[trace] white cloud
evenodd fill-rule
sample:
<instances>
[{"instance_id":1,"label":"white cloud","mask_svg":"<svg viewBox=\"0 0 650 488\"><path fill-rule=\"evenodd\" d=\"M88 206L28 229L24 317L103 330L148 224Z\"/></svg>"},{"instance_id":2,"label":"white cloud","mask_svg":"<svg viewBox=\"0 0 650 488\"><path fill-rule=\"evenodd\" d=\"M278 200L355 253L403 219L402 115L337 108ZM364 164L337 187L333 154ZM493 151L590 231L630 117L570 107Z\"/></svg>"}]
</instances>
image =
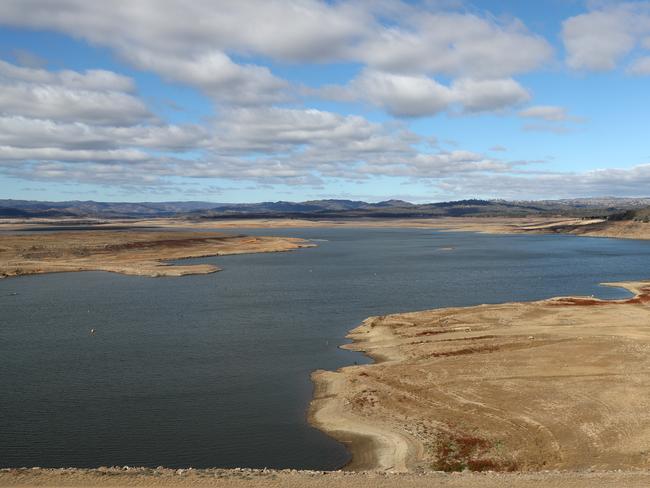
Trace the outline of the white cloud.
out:
<instances>
[{"instance_id":1,"label":"white cloud","mask_svg":"<svg viewBox=\"0 0 650 488\"><path fill-rule=\"evenodd\" d=\"M152 116L142 101L130 95L117 92L101 92L78 90L71 90L61 86L28 84L6 84L0 83L0 114L21 115L40 118L55 118L59 120L91 122L97 124L127 125Z\"/></svg>"},{"instance_id":2,"label":"white cloud","mask_svg":"<svg viewBox=\"0 0 650 488\"><path fill-rule=\"evenodd\" d=\"M455 95L455 99L462 105L464 111L469 112L478 112L499 110L523 103L530 99L530 94L518 83L511 79L499 79L477 80L466 78L454 81L452 88Z\"/></svg>"},{"instance_id":3,"label":"white cloud","mask_svg":"<svg viewBox=\"0 0 650 488\"><path fill-rule=\"evenodd\" d=\"M635 48L639 44L647 49L647 37L650 32L650 2L620 2L610 3L583 14L567 19L563 24L562 36L567 53L567 63L571 68L598 71L605 71L614 69L624 57L633 52Z\"/></svg>"},{"instance_id":4,"label":"white cloud","mask_svg":"<svg viewBox=\"0 0 650 488\"><path fill-rule=\"evenodd\" d=\"M282 158L289 160L287 164L303 166L307 169L313 164L316 171L319 164L338 165L354 164L369 158L388 158L413 154L412 144L421 141L418 136L399 125L371 123L363 117L351 115L345 116L325 111L310 109L263 108L248 108L226 111L216 125L212 148L214 154L236 156L252 153L273 159Z\"/></svg>"},{"instance_id":5,"label":"white cloud","mask_svg":"<svg viewBox=\"0 0 650 488\"><path fill-rule=\"evenodd\" d=\"M96 126L80 122L66 122L44 119L37 119L20 116L0 116L0 145L27 148L47 147L65 149L117 149L121 147L137 147L158 150L179 150L200 148L207 139L207 133L203 127L192 125L183 126L167 125L139 125L123 127L107 126Z\"/></svg>"},{"instance_id":6,"label":"white cloud","mask_svg":"<svg viewBox=\"0 0 650 488\"><path fill-rule=\"evenodd\" d=\"M350 83L349 90L358 98L364 99L396 116L412 117L432 115L445 110L452 101L453 95L449 88L424 75L398 75L371 70L365 70Z\"/></svg>"},{"instance_id":7,"label":"white cloud","mask_svg":"<svg viewBox=\"0 0 650 488\"><path fill-rule=\"evenodd\" d=\"M323 97L338 100L364 100L398 117L414 117L431 116L458 106L465 113L501 110L524 103L530 99L530 94L518 83L511 79L482 79L478 80L466 78L455 80L450 87L441 84L429 77L422 75L399 75L373 70L364 70L346 86L327 86L317 92Z\"/></svg>"},{"instance_id":8,"label":"white cloud","mask_svg":"<svg viewBox=\"0 0 650 488\"><path fill-rule=\"evenodd\" d=\"M650 75L650 56L647 56L636 59L628 68L628 73L641 76Z\"/></svg>"},{"instance_id":9,"label":"white cloud","mask_svg":"<svg viewBox=\"0 0 650 488\"><path fill-rule=\"evenodd\" d=\"M402 20L401 24L394 27L378 29L356 48L357 57L373 68L396 73L428 73L473 78L503 78L534 69L551 59L552 50L545 40L528 32L518 20L503 24L468 13L444 12L429 12L414 8Z\"/></svg>"},{"instance_id":10,"label":"white cloud","mask_svg":"<svg viewBox=\"0 0 650 488\"><path fill-rule=\"evenodd\" d=\"M150 51L133 49L126 55L136 66L159 73L167 80L187 84L198 88L215 100L225 104L246 105L272 104L278 102L288 101L290 97L288 93L289 83L274 76L268 68L254 65L243 65L234 63L229 57L219 51L193 57L166 55Z\"/></svg>"},{"instance_id":11,"label":"white cloud","mask_svg":"<svg viewBox=\"0 0 650 488\"><path fill-rule=\"evenodd\" d=\"M385 176L413 182L426 181L461 194L483 195L491 185L495 192L524 194L539 185L544 191L562 193L574 185L582 192L603 192L607 185L629 195L650 182L650 168L579 173L527 173L523 164L456 147L450 151L433 148L428 138L418 136L400 122L374 123L363 117L281 105L300 94L300 88L279 77L263 64L344 62L359 65L358 76L340 86L330 86L314 93L331 97L368 102L397 117L429 116L440 112L465 113L506 110L531 100L529 91L512 77L539 68L552 59L552 49L547 41L527 30L517 19L504 21L462 10L438 7L440 2L409 3L392 0L382 1L252 0L241 2L158 0L95 2L77 0L5 0L0 3L0 24L58 31L106 47L137 68L157 73L167 81L198 88L218 104L215 119L201 126L164 124L150 112L130 78L107 70L52 71L0 62L0 171L20 178L129 185L165 185L180 178L223 178L269 184L319 185L328 180L366 181ZM631 73L648 74L647 58L637 54L639 47L650 48L649 1L602 7L566 21L563 32L569 65L577 69L611 69L632 53ZM525 129L567 131L563 124L580 121L561 106L532 106L518 114L532 121Z\"/></svg>"},{"instance_id":12,"label":"white cloud","mask_svg":"<svg viewBox=\"0 0 650 488\"><path fill-rule=\"evenodd\" d=\"M135 66L161 74L165 79L196 87L220 103L243 105L273 104L291 99L292 86L263 66L232 60L258 57L289 62L355 62L368 68L368 72L382 72L395 77L391 83L407 85L418 93L410 97L403 88L386 86L389 80L360 80L374 83L374 100L394 113L405 115L418 115L437 111L446 90L431 78L441 76L479 81L497 80L501 87L512 90L515 83L509 77L538 68L552 57L552 48L542 37L532 34L517 20L499 22L489 17L447 9L443 1L416 5L398 1L372 2L353 0L334 2L311 0L250 0L243 2L156 0L93 2L78 0L6 0L0 3L0 22L9 25L56 30L111 48ZM489 85L472 85L479 93L463 92L467 110L484 110L493 105L499 107L522 94L496 93L497 82L491 81L491 95L484 94ZM382 21L391 18L390 26ZM411 77L397 81L399 76Z\"/></svg>"},{"instance_id":13,"label":"white cloud","mask_svg":"<svg viewBox=\"0 0 650 488\"><path fill-rule=\"evenodd\" d=\"M209 140L204 128L193 125L180 126L166 125L156 119L136 95L133 80L112 72L100 70L77 72L69 70L51 72L40 69L24 68L0 61L0 167L3 172L29 179L50 178L66 175L70 181L102 181L112 174L130 174L137 181L154 181L164 174L169 174L169 167L182 152L199 150Z\"/></svg>"},{"instance_id":14,"label":"white cloud","mask_svg":"<svg viewBox=\"0 0 650 488\"><path fill-rule=\"evenodd\" d=\"M135 87L132 79L107 70L88 70L80 72L70 70L50 71L36 68L17 66L0 60L0 81L6 81L25 82L29 83L60 86L70 89L75 89L87 91L100 91L133 92Z\"/></svg>"},{"instance_id":15,"label":"white cloud","mask_svg":"<svg viewBox=\"0 0 650 488\"><path fill-rule=\"evenodd\" d=\"M519 116L527 118L542 119L546 121L566 121L569 117L567 111L564 107L556 106L533 106L519 112Z\"/></svg>"},{"instance_id":16,"label":"white cloud","mask_svg":"<svg viewBox=\"0 0 650 488\"><path fill-rule=\"evenodd\" d=\"M535 121L523 125L523 130L531 132L548 132L558 134L565 134L573 131L575 127L570 125L586 122L584 118L570 115L565 107L547 105L531 106L520 111L518 115L522 118Z\"/></svg>"},{"instance_id":17,"label":"white cloud","mask_svg":"<svg viewBox=\"0 0 650 488\"><path fill-rule=\"evenodd\" d=\"M574 129L570 127L563 125L548 123L529 123L523 125L522 128L524 131L531 132L543 132L557 134L557 135L566 134L574 131Z\"/></svg>"},{"instance_id":18,"label":"white cloud","mask_svg":"<svg viewBox=\"0 0 650 488\"><path fill-rule=\"evenodd\" d=\"M567 198L605 196L613 195L634 197L647 196L650 185L650 164L642 164L628 169L618 168L590 170L583 172L552 172L529 174L484 175L480 178L453 177L435 185L448 195L475 195L483 197L514 198Z\"/></svg>"},{"instance_id":19,"label":"white cloud","mask_svg":"<svg viewBox=\"0 0 650 488\"><path fill-rule=\"evenodd\" d=\"M65 149L44 147L34 148L23 148L7 146L0 146L0 160L5 161L45 160L63 162L97 162L97 161L127 164L134 162L148 161L152 158L142 151L131 149L107 150L89 150L81 149L71 150Z\"/></svg>"},{"instance_id":20,"label":"white cloud","mask_svg":"<svg viewBox=\"0 0 650 488\"><path fill-rule=\"evenodd\" d=\"M111 2L89 2L82 0L4 0L0 6L0 17L4 23L29 27L54 29L116 48L125 54L134 46L152 51L181 55L225 51L243 54L253 53L293 62L338 59L361 36L368 34L374 24L372 13L362 3L352 2L331 3L313 0L257 0L216 2L208 0L183 1L179 0L115 0Z\"/></svg>"},{"instance_id":21,"label":"white cloud","mask_svg":"<svg viewBox=\"0 0 650 488\"><path fill-rule=\"evenodd\" d=\"M39 118L51 118L59 120L88 122L100 124L126 125L152 117L145 104L131 93L134 89L133 81L128 78L105 70L91 70L82 73L66 70L56 72L16 66L0 61L0 115L20 115Z\"/></svg>"}]
</instances>

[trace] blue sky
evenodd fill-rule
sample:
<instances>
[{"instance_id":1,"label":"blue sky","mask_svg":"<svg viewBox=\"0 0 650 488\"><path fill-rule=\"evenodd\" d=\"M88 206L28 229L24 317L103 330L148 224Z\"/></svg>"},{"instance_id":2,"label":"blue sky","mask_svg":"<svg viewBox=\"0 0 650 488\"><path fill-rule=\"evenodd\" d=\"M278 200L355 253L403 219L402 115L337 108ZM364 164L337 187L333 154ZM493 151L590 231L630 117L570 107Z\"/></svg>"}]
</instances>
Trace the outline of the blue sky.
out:
<instances>
[{"instance_id":1,"label":"blue sky","mask_svg":"<svg viewBox=\"0 0 650 488\"><path fill-rule=\"evenodd\" d=\"M377 201L395 197L418 202L477 197L519 199L650 195L650 150L648 146L650 53L650 3L567 0L532 2L487 0L402 2L396 0L323 2L312 0L228 2L196 1L189 6L177 0L99 3L76 0L5 0L0 11L0 198L54 200L87 199L113 201L203 200L226 202L344 198Z\"/></svg>"}]
</instances>

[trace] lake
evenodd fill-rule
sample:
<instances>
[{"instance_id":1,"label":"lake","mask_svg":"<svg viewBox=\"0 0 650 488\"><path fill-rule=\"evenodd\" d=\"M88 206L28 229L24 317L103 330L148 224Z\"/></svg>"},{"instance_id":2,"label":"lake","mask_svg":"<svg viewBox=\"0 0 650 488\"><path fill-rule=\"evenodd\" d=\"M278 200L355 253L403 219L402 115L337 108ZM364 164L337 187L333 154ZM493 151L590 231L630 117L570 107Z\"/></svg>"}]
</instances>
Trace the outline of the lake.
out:
<instances>
[{"instance_id":1,"label":"lake","mask_svg":"<svg viewBox=\"0 0 650 488\"><path fill-rule=\"evenodd\" d=\"M298 229L237 229L237 233L296 236L314 240L319 247L284 253L232 256L189 260L218 264L224 271L209 275L174 278L144 278L97 272L52 274L0 280L0 466L68 466L133 465L180 467L256 467L336 469L349 459L344 447L308 425L305 415L312 392L310 373L317 368L332 369L367 360L363 355L338 349L348 331L368 316L438 307L537 299L574 294L614 298L629 296L625 290L598 286L600 282L650 278L650 242L558 236L503 236L410 229L302 228Z\"/></svg>"}]
</instances>

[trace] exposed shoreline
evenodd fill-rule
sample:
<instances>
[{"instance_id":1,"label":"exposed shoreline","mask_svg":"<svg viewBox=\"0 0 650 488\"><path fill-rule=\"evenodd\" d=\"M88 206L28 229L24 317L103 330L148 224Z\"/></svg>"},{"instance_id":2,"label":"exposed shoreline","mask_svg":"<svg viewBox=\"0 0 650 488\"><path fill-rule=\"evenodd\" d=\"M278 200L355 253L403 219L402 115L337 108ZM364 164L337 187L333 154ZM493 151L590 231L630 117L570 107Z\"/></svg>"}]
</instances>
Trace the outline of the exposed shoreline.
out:
<instances>
[{"instance_id":1,"label":"exposed shoreline","mask_svg":"<svg viewBox=\"0 0 650 488\"><path fill-rule=\"evenodd\" d=\"M650 467L650 417L641 408L650 391L644 383L649 368L650 332L647 326L650 309L650 282L608 284L629 289L635 296L621 300L601 300L590 297L561 297L538 301L439 309L369 318L346 336L354 341L341 347L367 354L374 360L374 364L344 367L336 371L316 371L312 376L315 390L309 413L310 423L348 446L353 457L348 469L404 471L457 470L538 471L546 469L629 469ZM567 418L559 422L545 414L545 409L568 410ZM618 388L622 395L607 396L606 388ZM612 356L614 350L628 353Z\"/></svg>"},{"instance_id":2,"label":"exposed shoreline","mask_svg":"<svg viewBox=\"0 0 650 488\"><path fill-rule=\"evenodd\" d=\"M104 231L56 232L23 235L9 234L3 235L0 244L0 278L57 272L100 271L114 272L129 275L154 277L165 276L181 276L191 274L205 274L217 272L221 269L211 264L194 264L190 265L170 264L170 261L194 258L253 253L289 251L316 245L302 239L285 237L235 236L212 232L158 231L145 232L134 230L121 231L103 230Z\"/></svg>"},{"instance_id":3,"label":"exposed shoreline","mask_svg":"<svg viewBox=\"0 0 650 488\"><path fill-rule=\"evenodd\" d=\"M368 218L326 220L277 218L273 219L209 219L195 220L168 218L140 219L0 219L0 230L13 231L20 230L41 229L55 225L63 226L86 225L109 230L115 227L165 229L173 228L184 229L290 228L311 227L353 227L376 228L409 228L432 229L447 231L463 231L493 234L570 234L582 236L650 240L650 224L638 221L609 221L597 218L589 219L557 216L559 217L465 217L372 219Z\"/></svg>"}]
</instances>

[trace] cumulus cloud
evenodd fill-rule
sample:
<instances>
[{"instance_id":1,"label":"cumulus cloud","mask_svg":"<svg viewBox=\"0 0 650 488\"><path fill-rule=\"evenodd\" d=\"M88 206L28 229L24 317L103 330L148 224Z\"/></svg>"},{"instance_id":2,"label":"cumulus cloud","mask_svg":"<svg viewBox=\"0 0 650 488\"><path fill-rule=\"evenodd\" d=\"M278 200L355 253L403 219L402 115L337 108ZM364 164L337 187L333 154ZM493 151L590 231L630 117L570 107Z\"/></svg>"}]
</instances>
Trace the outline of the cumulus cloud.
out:
<instances>
[{"instance_id":1,"label":"cumulus cloud","mask_svg":"<svg viewBox=\"0 0 650 488\"><path fill-rule=\"evenodd\" d=\"M650 56L645 56L635 60L628 68L627 72L634 75L645 76L650 75Z\"/></svg>"},{"instance_id":2,"label":"cumulus cloud","mask_svg":"<svg viewBox=\"0 0 650 488\"><path fill-rule=\"evenodd\" d=\"M51 71L17 66L0 61L0 166L4 173L32 179L40 177L49 178L65 175L76 182L81 172L86 172L85 180L100 180L110 174L124 173L127 167L130 174L140 173L142 181L149 181L185 151L196 151L209 139L204 128L193 125L179 126L165 124L157 120L135 93L135 86L130 78L109 71L99 70L79 72L69 70Z\"/></svg>"},{"instance_id":3,"label":"cumulus cloud","mask_svg":"<svg viewBox=\"0 0 650 488\"><path fill-rule=\"evenodd\" d=\"M321 96L369 103L397 117L421 117L443 112L468 113L505 110L528 102L532 95L514 77L545 65L554 55L548 42L530 31L517 19L501 20L459 9L440 7L440 2L409 3L396 0L383 1L253 0L242 2L159 0L92 2L77 0L5 0L0 3L0 24L61 32L109 49L138 69L154 72L167 81L197 88L217 104L216 118L201 125L171 125L156 118L140 97L131 78L106 70L49 70L0 62L0 171L18 178L163 188L179 178L221 178L265 184L321 185L324 181L361 180L391 176L407 182L429 182L442 190L455 188L458 195L484 195L489 186L506 194L538 187L560 192L570 182L582 191L599 192L607 183L629 194L649 182L649 167L581 173L528 173L526 162L512 161L461 148L443 151L410 130L403 121L372 122L363 117L284 105L299 100L300 89L268 68L283 63L352 63L360 69L350 81L311 92ZM636 49L650 48L650 28L646 28L647 1L601 7L565 22L563 32L569 65L578 69L610 69ZM519 112L535 126L561 131L566 123L579 121L560 106L535 106ZM635 56L629 72L647 74L647 57Z\"/></svg>"},{"instance_id":4,"label":"cumulus cloud","mask_svg":"<svg viewBox=\"0 0 650 488\"><path fill-rule=\"evenodd\" d=\"M194 125L179 126L171 125L146 125L140 124L133 126L98 126L80 122L69 122L45 119L37 119L21 116L0 116L0 145L22 148L30 148L47 147L63 149L94 149L98 150L115 149L126 146L130 146L158 150L193 150L201 147L207 138L206 128Z\"/></svg>"},{"instance_id":5,"label":"cumulus cloud","mask_svg":"<svg viewBox=\"0 0 650 488\"><path fill-rule=\"evenodd\" d=\"M372 68L399 73L428 73L473 78L504 78L539 67L551 58L552 50L546 40L531 33L518 21L501 24L489 19L467 13L447 12L429 12L414 8L404 14L398 26L378 29L361 43L356 50L357 56Z\"/></svg>"},{"instance_id":6,"label":"cumulus cloud","mask_svg":"<svg viewBox=\"0 0 650 488\"><path fill-rule=\"evenodd\" d=\"M519 116L527 118L542 119L548 121L566 121L569 117L567 111L564 107L556 106L533 106L519 112Z\"/></svg>"},{"instance_id":7,"label":"cumulus cloud","mask_svg":"<svg viewBox=\"0 0 650 488\"><path fill-rule=\"evenodd\" d=\"M158 53L146 50L133 49L125 56L139 67L159 73L167 80L186 84L197 87L213 99L225 104L246 105L270 104L287 101L291 99L288 91L289 83L274 76L268 68L260 66L235 64L225 53L215 52L191 57L177 56L162 56Z\"/></svg>"},{"instance_id":8,"label":"cumulus cloud","mask_svg":"<svg viewBox=\"0 0 650 488\"><path fill-rule=\"evenodd\" d=\"M499 110L523 103L527 101L531 98L529 93L518 83L512 79L495 79L479 80L464 78L454 82L452 87L455 98L462 106L464 111L469 112L478 112Z\"/></svg>"},{"instance_id":9,"label":"cumulus cloud","mask_svg":"<svg viewBox=\"0 0 650 488\"><path fill-rule=\"evenodd\" d=\"M523 88L517 94L511 76L538 68L552 57L552 49L546 40L530 32L519 20L499 22L490 17L451 10L434 3L415 5L398 1L381 2L297 0L252 0L244 2L225 2L165 0L90 2L79 0L7 0L0 3L0 22L9 25L56 30L111 48L138 68L157 72L168 80L196 87L220 103L250 106L288 101L296 90L265 67L239 60L260 57L288 62L353 62L369 68L367 73L381 72L386 74L383 80L364 74L358 84L369 83L374 89L373 100L393 113L407 116L434 113L443 102L445 90L431 77L446 76L474 82L459 81L465 88L463 95L468 111L485 110L523 97ZM416 92L411 98L405 93L408 86Z\"/></svg>"},{"instance_id":10,"label":"cumulus cloud","mask_svg":"<svg viewBox=\"0 0 650 488\"><path fill-rule=\"evenodd\" d=\"M71 90L61 86L26 84L6 84L0 83L0 114L18 114L32 117L55 118L60 120L92 122L99 124L111 124L122 125L134 123L151 115L143 102L127 94L116 92L99 92L79 90Z\"/></svg>"},{"instance_id":11,"label":"cumulus cloud","mask_svg":"<svg viewBox=\"0 0 650 488\"><path fill-rule=\"evenodd\" d=\"M612 195L634 197L647 196L647 189L650 184L650 164L643 164L626 169L621 168L601 169L579 172L541 172L531 174L484 175L480 178L453 177L433 184L443 193L449 195L479 195L485 197L512 198L567 198L605 196Z\"/></svg>"},{"instance_id":12,"label":"cumulus cloud","mask_svg":"<svg viewBox=\"0 0 650 488\"><path fill-rule=\"evenodd\" d=\"M571 124L577 124L585 122L585 118L570 115L565 107L543 105L529 107L520 111L518 115L522 118L532 121L523 125L523 130L531 132L548 132L558 134L565 134L573 131L576 126Z\"/></svg>"},{"instance_id":13,"label":"cumulus cloud","mask_svg":"<svg viewBox=\"0 0 650 488\"><path fill-rule=\"evenodd\" d=\"M7 81L25 82L29 83L61 86L71 89L90 91L133 92L135 88L133 80L128 77L106 70L88 70L81 72L70 70L50 71L34 68L14 65L0 60L0 80Z\"/></svg>"},{"instance_id":14,"label":"cumulus cloud","mask_svg":"<svg viewBox=\"0 0 650 488\"><path fill-rule=\"evenodd\" d=\"M16 66L0 61L0 114L9 115L22 115L31 117L52 118L59 120L90 122L97 124L127 125L153 116L143 102L132 94L134 86L129 78L103 70L92 70L81 73L68 70L56 72Z\"/></svg>"},{"instance_id":15,"label":"cumulus cloud","mask_svg":"<svg viewBox=\"0 0 650 488\"><path fill-rule=\"evenodd\" d=\"M327 86L317 92L323 97L338 100L364 100L398 117L417 117L430 116L458 106L463 113L471 113L502 110L525 102L530 99L530 94L518 83L512 79L477 79L464 78L455 80L450 86L446 86L425 75L402 75L368 69L364 70L346 86Z\"/></svg>"},{"instance_id":16,"label":"cumulus cloud","mask_svg":"<svg viewBox=\"0 0 650 488\"><path fill-rule=\"evenodd\" d=\"M606 3L602 6L583 14L567 19L563 24L562 36L567 53L567 63L571 68L598 71L604 71L614 69L624 57L633 52L637 45L648 49L647 37L650 32L650 2L620 2ZM630 69L634 72L634 66L641 61L635 61Z\"/></svg>"},{"instance_id":17,"label":"cumulus cloud","mask_svg":"<svg viewBox=\"0 0 650 488\"><path fill-rule=\"evenodd\" d=\"M433 115L446 109L452 101L453 97L452 91L447 87L424 75L398 75L372 70L365 70L356 78L352 81L347 89L353 98L361 98L379 107L396 116L411 117Z\"/></svg>"},{"instance_id":18,"label":"cumulus cloud","mask_svg":"<svg viewBox=\"0 0 650 488\"><path fill-rule=\"evenodd\" d=\"M346 116L321 110L310 109L268 108L242 108L225 111L216 124L213 144L215 149L232 152L285 152L293 148L304 150L306 145L316 145L340 148L353 145L358 149L370 150L373 146L375 150L389 153L397 149L401 151L408 150L408 143L420 141L417 135L399 126L395 127L370 122L361 116L351 115ZM400 138L387 138L391 134L398 134ZM383 145L377 145L379 140L388 143Z\"/></svg>"},{"instance_id":19,"label":"cumulus cloud","mask_svg":"<svg viewBox=\"0 0 650 488\"><path fill-rule=\"evenodd\" d=\"M116 0L109 3L78 0L6 0L0 6L0 16L3 22L28 27L53 29L80 37L127 52L133 46L144 47L152 51L180 54L226 51L244 54L253 53L293 62L340 59L354 42L371 31L375 24L372 12L362 2L325 2L314 0L249 0L245 2L215 2L208 0L186 2L179 0Z\"/></svg>"}]
</instances>

